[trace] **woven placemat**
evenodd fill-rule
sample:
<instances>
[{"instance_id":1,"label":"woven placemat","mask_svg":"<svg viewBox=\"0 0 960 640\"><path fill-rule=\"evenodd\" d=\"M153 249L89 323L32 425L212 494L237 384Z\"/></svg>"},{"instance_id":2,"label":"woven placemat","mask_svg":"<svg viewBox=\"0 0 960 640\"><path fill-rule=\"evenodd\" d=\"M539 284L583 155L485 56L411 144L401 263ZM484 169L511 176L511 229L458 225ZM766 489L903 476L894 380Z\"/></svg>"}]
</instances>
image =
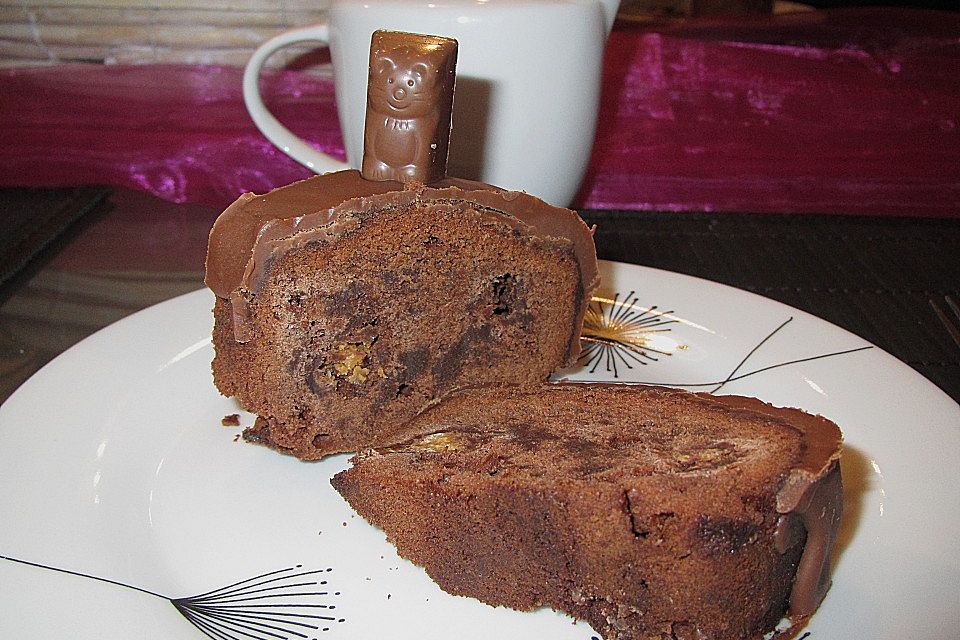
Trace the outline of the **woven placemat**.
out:
<instances>
[{"instance_id":1,"label":"woven placemat","mask_svg":"<svg viewBox=\"0 0 960 640\"><path fill-rule=\"evenodd\" d=\"M25 268L79 219L92 211L103 202L110 192L108 188L89 186L85 187L54 189L24 188L3 189L0 193L0 289Z\"/></svg>"},{"instance_id":2,"label":"woven placemat","mask_svg":"<svg viewBox=\"0 0 960 640\"><path fill-rule=\"evenodd\" d=\"M960 299L960 222L954 220L801 215L673 213L648 213L588 210L580 212L588 223L598 225L595 237L600 258L644 265L696 276L744 289L804 310L863 337L902 360L960 402L960 352L934 312L930 299L942 302L945 294Z\"/></svg>"}]
</instances>

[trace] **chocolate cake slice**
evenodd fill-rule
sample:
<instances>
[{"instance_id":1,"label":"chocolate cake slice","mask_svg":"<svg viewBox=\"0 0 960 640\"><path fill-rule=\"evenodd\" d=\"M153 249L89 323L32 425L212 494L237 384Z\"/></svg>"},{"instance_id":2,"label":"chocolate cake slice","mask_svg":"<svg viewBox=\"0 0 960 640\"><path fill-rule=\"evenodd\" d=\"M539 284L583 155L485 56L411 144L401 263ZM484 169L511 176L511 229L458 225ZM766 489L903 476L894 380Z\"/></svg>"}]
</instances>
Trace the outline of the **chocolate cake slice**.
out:
<instances>
[{"instance_id":1,"label":"chocolate cake slice","mask_svg":"<svg viewBox=\"0 0 960 640\"><path fill-rule=\"evenodd\" d=\"M549 205L531 196L472 181L445 177L458 44L451 38L377 30L371 40L363 170L343 171L310 178L260 196L246 193L217 219L209 238L206 283L216 293L213 373L217 388L260 417L244 436L305 459L402 440L407 420L452 390L471 385L542 382L556 369L572 363L578 354L580 327L598 276L592 233L574 212Z\"/></svg>"},{"instance_id":2,"label":"chocolate cake slice","mask_svg":"<svg viewBox=\"0 0 960 640\"><path fill-rule=\"evenodd\" d=\"M544 382L552 371L573 362L579 351L579 331L598 273L591 232L573 211L550 206L532 196L448 177L430 184L366 180L354 170L310 178L260 196L245 194L219 217L210 234L206 282L216 295L213 374L217 387L260 418L244 436L305 459L402 440L406 422L428 405L459 387L497 383Z\"/></svg>"},{"instance_id":3,"label":"chocolate cake slice","mask_svg":"<svg viewBox=\"0 0 960 640\"><path fill-rule=\"evenodd\" d=\"M792 409L778 409L751 398L711 396L661 388L626 385L547 384L530 387L485 388L459 392L419 416L408 426L417 433L401 444L358 452L351 467L335 476L332 483L360 515L384 530L401 555L418 564L447 592L522 610L547 606L587 621L606 639L759 639L787 614L798 619L813 613L829 586L829 556L841 517L842 493L839 466L840 431L832 422Z\"/></svg>"}]
</instances>

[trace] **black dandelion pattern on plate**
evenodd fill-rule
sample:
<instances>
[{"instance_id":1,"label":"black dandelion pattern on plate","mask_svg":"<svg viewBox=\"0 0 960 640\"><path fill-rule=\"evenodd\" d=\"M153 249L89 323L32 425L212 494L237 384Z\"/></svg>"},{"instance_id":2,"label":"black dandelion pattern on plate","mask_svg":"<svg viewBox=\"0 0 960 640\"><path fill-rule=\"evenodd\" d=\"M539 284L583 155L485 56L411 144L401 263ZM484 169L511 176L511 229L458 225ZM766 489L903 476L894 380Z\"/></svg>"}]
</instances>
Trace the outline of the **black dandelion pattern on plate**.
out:
<instances>
[{"instance_id":1,"label":"black dandelion pattern on plate","mask_svg":"<svg viewBox=\"0 0 960 640\"><path fill-rule=\"evenodd\" d=\"M329 603L327 598L341 596L340 591L330 591L325 575L333 569L305 570L299 565L262 574L199 595L182 598L171 598L143 588L104 578L1 555L0 559L16 563L98 581L137 591L169 601L182 616L204 635L214 640L273 640L316 639L319 633L331 631L335 625L346 621L333 613L337 606Z\"/></svg>"},{"instance_id":2,"label":"black dandelion pattern on plate","mask_svg":"<svg viewBox=\"0 0 960 640\"><path fill-rule=\"evenodd\" d=\"M622 300L617 292L612 298L604 296L593 296L584 318L581 340L582 349L579 362L593 374L601 366L615 378L619 378L619 366L629 369L658 361L660 356L669 356L668 352L654 348L650 339L655 333L671 331L666 326L678 321L671 317L672 311L660 311L656 305L647 307L637 305L639 298L634 291L630 291Z\"/></svg>"},{"instance_id":3,"label":"black dandelion pattern on plate","mask_svg":"<svg viewBox=\"0 0 960 640\"><path fill-rule=\"evenodd\" d=\"M331 623L345 621L332 615L321 615L320 611L325 610L332 613L336 605L302 600L308 598L340 595L326 589L328 581L319 579L320 574L330 573L333 569L302 571L302 564L292 567L260 575L201 595L171 600L172 604L183 616L208 637L220 640L231 640L245 638L261 640L303 638L313 638L316 631L329 632Z\"/></svg>"}]
</instances>

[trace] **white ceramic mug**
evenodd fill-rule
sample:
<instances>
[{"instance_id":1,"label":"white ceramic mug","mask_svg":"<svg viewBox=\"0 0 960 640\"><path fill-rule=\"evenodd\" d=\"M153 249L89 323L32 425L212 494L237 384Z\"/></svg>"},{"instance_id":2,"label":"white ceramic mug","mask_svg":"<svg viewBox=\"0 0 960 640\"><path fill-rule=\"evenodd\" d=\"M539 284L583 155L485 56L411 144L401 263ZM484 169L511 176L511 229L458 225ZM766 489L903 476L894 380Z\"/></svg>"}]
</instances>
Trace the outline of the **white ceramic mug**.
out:
<instances>
[{"instance_id":1,"label":"white ceramic mug","mask_svg":"<svg viewBox=\"0 0 960 640\"><path fill-rule=\"evenodd\" d=\"M245 70L243 86L245 103L257 127L280 149L318 174L361 165L362 157L370 42L373 31L385 29L457 38L459 47L448 175L476 179L510 189L526 191L556 205L568 206L577 192L586 170L594 137L600 90L603 51L619 0L332 0L327 22L290 30L267 41L254 53ZM329 47L333 65L337 107L349 166L312 148L285 128L265 107L258 89L260 71L270 55L285 46L313 41Z\"/></svg>"}]
</instances>

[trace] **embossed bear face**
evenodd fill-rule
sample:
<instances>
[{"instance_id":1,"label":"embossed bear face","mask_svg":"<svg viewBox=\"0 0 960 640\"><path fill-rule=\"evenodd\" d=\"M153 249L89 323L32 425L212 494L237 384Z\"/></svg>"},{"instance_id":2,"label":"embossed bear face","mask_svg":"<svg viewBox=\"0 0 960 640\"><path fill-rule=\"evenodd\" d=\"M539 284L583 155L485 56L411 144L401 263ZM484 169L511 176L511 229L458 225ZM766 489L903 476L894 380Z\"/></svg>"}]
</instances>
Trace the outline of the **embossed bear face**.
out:
<instances>
[{"instance_id":1,"label":"embossed bear face","mask_svg":"<svg viewBox=\"0 0 960 640\"><path fill-rule=\"evenodd\" d=\"M437 79L439 73L423 60L417 60L417 51L401 48L383 54L371 65L368 96L371 107L378 112L405 119L418 118L428 114L436 108L436 97L439 89Z\"/></svg>"}]
</instances>

